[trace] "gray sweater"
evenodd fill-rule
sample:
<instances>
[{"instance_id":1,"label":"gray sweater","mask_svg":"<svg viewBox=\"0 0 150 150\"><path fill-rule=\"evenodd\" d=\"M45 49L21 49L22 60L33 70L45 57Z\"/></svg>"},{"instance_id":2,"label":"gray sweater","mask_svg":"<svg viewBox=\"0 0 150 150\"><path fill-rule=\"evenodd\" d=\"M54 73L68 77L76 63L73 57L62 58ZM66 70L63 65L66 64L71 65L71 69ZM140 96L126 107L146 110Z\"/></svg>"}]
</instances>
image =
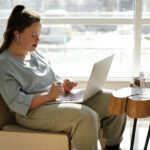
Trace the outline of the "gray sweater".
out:
<instances>
[{"instance_id":1,"label":"gray sweater","mask_svg":"<svg viewBox=\"0 0 150 150\"><path fill-rule=\"evenodd\" d=\"M33 52L30 59L26 60L22 60L14 57L14 56L10 54L8 50L6 50L1 54L0 55L0 93L3 98L8 106L11 110L24 116L27 114L32 101L33 96L37 94L39 94L43 92L47 92L50 88L52 83L60 79L54 72L51 67L49 61L44 58L38 51Z\"/></svg>"}]
</instances>

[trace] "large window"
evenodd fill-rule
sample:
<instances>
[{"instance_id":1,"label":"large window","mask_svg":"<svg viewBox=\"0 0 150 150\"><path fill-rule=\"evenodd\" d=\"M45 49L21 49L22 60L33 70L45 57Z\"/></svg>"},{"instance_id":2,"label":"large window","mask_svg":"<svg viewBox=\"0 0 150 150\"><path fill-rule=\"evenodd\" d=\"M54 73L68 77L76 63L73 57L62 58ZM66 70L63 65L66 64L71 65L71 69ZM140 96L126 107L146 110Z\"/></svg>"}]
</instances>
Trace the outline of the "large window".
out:
<instances>
[{"instance_id":1,"label":"large window","mask_svg":"<svg viewBox=\"0 0 150 150\"><path fill-rule=\"evenodd\" d=\"M115 55L110 71L109 77L116 79L125 79L137 75L139 71L143 70L146 71L150 71L149 62L150 48L149 44L150 36L150 4L149 0L85 0L81 0L77 1L71 0L31 0L33 1L25 0L20 1L20 3L37 11L41 14L43 24L40 43L38 48L50 59L53 67L58 74L65 77L65 76L81 78L88 77L93 63L107 55L114 53ZM6 22L11 10L18 2L14 0L0 0L1 5L0 8L0 39L2 42L2 34L5 29Z\"/></svg>"}]
</instances>

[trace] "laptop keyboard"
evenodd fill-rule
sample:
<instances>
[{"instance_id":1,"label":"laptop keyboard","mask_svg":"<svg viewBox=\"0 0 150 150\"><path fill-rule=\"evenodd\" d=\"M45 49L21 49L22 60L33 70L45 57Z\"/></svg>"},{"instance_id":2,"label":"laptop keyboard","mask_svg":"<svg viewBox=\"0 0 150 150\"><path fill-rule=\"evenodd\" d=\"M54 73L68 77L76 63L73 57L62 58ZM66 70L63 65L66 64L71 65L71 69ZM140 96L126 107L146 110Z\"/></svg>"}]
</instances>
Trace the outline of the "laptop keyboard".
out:
<instances>
[{"instance_id":1,"label":"laptop keyboard","mask_svg":"<svg viewBox=\"0 0 150 150\"><path fill-rule=\"evenodd\" d=\"M60 96L61 101L76 101L81 99L82 97L83 99L84 93L86 91L83 90L81 90L76 93L71 94L69 95L65 95L64 97L64 94L61 98Z\"/></svg>"}]
</instances>

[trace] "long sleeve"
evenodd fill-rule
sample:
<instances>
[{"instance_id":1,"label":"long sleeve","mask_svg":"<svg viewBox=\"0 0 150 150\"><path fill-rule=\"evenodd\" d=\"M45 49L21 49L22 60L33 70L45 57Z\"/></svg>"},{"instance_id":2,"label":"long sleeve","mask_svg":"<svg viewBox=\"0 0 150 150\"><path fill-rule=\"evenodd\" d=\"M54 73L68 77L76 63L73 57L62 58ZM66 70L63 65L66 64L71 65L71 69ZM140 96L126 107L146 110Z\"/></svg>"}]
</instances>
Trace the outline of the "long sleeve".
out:
<instances>
[{"instance_id":1,"label":"long sleeve","mask_svg":"<svg viewBox=\"0 0 150 150\"><path fill-rule=\"evenodd\" d=\"M26 116L27 113L30 107L32 100L33 95L31 94L26 94L25 92L21 91L21 87L17 81L13 78L12 77L7 75L6 73L4 76L3 72L0 71L0 91L1 95L10 109L15 112L20 114L24 116Z\"/></svg>"}]
</instances>

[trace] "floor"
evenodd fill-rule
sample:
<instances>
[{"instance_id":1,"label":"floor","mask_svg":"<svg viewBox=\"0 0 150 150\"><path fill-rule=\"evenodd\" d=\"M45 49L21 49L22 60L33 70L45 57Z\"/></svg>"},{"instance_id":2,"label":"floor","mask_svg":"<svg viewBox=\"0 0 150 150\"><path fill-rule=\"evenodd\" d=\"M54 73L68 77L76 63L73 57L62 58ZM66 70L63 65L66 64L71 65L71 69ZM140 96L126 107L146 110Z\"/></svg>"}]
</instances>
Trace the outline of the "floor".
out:
<instances>
[{"instance_id":1,"label":"floor","mask_svg":"<svg viewBox=\"0 0 150 150\"><path fill-rule=\"evenodd\" d=\"M132 150L143 150L144 148L145 140L147 135L148 127L149 129L150 118L145 118L147 119L138 119L137 124L135 139L134 144L134 149ZM130 148L130 142L132 133L132 129L133 121L132 119L129 119L127 122L125 130L123 136L123 140L121 144L121 149L124 150L129 150ZM149 143L147 150L150 150L150 140ZM99 143L98 144L99 149L97 150L101 150L101 147Z\"/></svg>"}]
</instances>

